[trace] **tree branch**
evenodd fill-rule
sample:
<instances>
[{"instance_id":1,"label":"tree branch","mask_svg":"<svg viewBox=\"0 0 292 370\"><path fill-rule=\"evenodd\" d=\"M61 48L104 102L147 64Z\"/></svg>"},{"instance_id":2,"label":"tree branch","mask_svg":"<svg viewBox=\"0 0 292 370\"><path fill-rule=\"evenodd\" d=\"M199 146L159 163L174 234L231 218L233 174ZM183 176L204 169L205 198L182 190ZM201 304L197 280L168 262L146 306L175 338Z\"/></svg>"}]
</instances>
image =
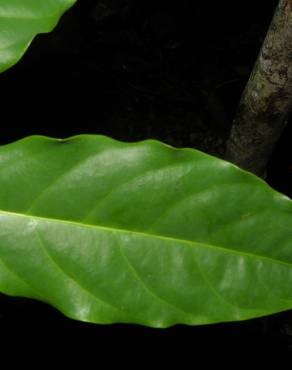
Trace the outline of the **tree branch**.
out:
<instances>
[{"instance_id":1,"label":"tree branch","mask_svg":"<svg viewBox=\"0 0 292 370\"><path fill-rule=\"evenodd\" d=\"M263 175L270 156L286 124L292 105L292 0L280 0L265 40L250 78L243 94L227 145L226 155L226 159L260 176Z\"/></svg>"}]
</instances>

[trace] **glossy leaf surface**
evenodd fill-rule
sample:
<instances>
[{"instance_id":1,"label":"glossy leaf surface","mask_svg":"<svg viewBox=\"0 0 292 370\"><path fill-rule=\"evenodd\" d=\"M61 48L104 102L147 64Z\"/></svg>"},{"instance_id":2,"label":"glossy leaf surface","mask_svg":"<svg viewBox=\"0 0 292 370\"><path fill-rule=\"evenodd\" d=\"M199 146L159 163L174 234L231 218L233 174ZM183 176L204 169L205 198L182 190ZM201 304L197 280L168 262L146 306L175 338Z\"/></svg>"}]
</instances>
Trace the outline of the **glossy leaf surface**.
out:
<instances>
[{"instance_id":1,"label":"glossy leaf surface","mask_svg":"<svg viewBox=\"0 0 292 370\"><path fill-rule=\"evenodd\" d=\"M53 305L69 317L96 323L128 322L164 328L179 322L194 325L252 318L292 308L292 202L286 197L274 191L260 179L226 162L192 149L175 149L155 141L126 144L101 136L83 135L65 140L58 140L41 137L31 137L0 148L0 289L5 294L35 298Z\"/></svg>"},{"instance_id":2,"label":"glossy leaf surface","mask_svg":"<svg viewBox=\"0 0 292 370\"><path fill-rule=\"evenodd\" d=\"M0 72L4 71L16 63L22 56L35 36L40 33L45 33L49 32L54 28L62 14L77 1L75 0L0 0Z\"/></svg>"}]
</instances>

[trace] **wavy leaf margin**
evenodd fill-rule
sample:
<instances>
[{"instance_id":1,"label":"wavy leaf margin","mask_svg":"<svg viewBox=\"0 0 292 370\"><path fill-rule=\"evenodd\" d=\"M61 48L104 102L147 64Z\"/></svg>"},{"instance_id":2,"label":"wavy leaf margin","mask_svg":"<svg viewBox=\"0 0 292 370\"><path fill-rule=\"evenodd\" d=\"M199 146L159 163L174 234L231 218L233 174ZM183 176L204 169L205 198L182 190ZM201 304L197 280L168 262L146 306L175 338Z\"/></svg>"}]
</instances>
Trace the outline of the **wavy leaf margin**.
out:
<instances>
[{"instance_id":1,"label":"wavy leaf margin","mask_svg":"<svg viewBox=\"0 0 292 370\"><path fill-rule=\"evenodd\" d=\"M63 13L73 6L76 0L0 0L0 72L4 72L18 62L24 54L34 38L37 34L50 32L55 27Z\"/></svg>"}]
</instances>

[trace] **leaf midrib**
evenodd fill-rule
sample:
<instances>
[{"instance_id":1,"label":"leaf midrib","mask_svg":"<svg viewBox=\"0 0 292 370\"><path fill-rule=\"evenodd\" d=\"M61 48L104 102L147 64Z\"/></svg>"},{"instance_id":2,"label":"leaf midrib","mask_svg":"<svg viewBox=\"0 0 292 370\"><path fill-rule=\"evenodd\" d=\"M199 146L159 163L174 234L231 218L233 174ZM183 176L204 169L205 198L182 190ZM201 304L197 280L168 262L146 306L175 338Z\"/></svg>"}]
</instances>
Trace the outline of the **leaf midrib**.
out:
<instances>
[{"instance_id":1,"label":"leaf midrib","mask_svg":"<svg viewBox=\"0 0 292 370\"><path fill-rule=\"evenodd\" d=\"M199 242L162 235L151 233L147 233L139 231L135 231L131 230L98 225L75 221L56 218L42 216L38 216L29 214L10 211L4 210L0 210L0 215L15 217L19 217L40 220L38 221L47 222L60 223L66 225L71 225L79 227L93 228L94 229L101 230L113 233L117 233L132 234L148 238L154 238L167 241L183 243L195 247L203 247L216 250L220 250L226 253L238 255L263 260L271 263L283 265L287 267L292 268L292 263L286 262L282 260L276 259L270 257L248 252L238 251L239 250L229 249L218 245L212 244L208 244L203 242Z\"/></svg>"}]
</instances>

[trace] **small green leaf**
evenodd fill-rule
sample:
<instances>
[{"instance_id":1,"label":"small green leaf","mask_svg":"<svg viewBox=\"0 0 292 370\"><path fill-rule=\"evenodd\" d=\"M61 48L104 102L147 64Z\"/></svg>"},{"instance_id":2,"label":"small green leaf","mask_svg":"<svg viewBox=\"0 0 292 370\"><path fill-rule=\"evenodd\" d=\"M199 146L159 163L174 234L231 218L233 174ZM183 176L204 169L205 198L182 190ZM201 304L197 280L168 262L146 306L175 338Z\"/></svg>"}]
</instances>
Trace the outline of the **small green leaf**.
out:
<instances>
[{"instance_id":1,"label":"small green leaf","mask_svg":"<svg viewBox=\"0 0 292 370\"><path fill-rule=\"evenodd\" d=\"M156 327L165 327L179 323L194 325L253 318L292 308L292 201L273 190L263 181L229 163L191 149L175 149L155 141L126 144L105 137L81 135L67 140L59 140L41 137L32 137L0 147L0 291L7 294L35 298L51 304L71 318L97 323L129 322Z\"/></svg>"},{"instance_id":2,"label":"small green leaf","mask_svg":"<svg viewBox=\"0 0 292 370\"><path fill-rule=\"evenodd\" d=\"M76 0L0 0L0 72L9 68L17 62L23 55L33 39L37 34L50 32L54 28L62 14L76 2Z\"/></svg>"}]
</instances>

